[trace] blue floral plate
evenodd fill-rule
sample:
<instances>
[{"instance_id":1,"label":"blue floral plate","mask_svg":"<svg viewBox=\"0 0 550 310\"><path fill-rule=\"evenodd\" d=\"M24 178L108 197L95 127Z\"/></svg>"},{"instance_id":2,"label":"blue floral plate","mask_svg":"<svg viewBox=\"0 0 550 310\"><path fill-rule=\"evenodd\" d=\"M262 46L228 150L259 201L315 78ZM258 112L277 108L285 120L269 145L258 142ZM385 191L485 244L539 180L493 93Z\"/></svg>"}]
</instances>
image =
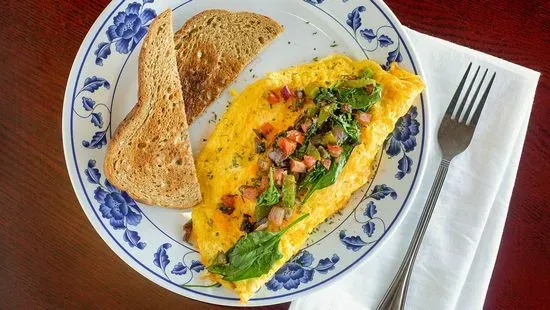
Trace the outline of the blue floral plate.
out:
<instances>
[{"instance_id":1,"label":"blue floral plate","mask_svg":"<svg viewBox=\"0 0 550 310\"><path fill-rule=\"evenodd\" d=\"M137 65L141 42L154 16L169 7L174 10L174 24L177 29L190 17L207 8L255 11L274 18L287 29L244 70L230 88L239 90L266 73L338 52L357 58L371 58L386 67L394 61L422 76L422 71L410 41L399 22L381 0L288 0L268 1L240 0L151 0L129 1L123 0L110 3L91 28L76 57L69 77L65 95L63 115L63 139L66 162L75 192L83 209L93 226L109 246L128 264L151 281L183 296L215 304L240 305L233 293L204 279L205 270L194 247L182 240L182 227L190 213L142 205L114 187L105 178L102 169L105 151L114 130L137 101ZM265 305L286 302L333 283L342 276L365 261L395 229L413 200L424 171L427 146L428 105L425 92L407 114L400 119L381 153L379 167L373 182L355 194L345 209L318 227L300 253L287 263L257 292L247 305ZM196 156L218 120L216 116L224 113L229 95L227 90L191 127L192 148Z\"/></svg>"}]
</instances>

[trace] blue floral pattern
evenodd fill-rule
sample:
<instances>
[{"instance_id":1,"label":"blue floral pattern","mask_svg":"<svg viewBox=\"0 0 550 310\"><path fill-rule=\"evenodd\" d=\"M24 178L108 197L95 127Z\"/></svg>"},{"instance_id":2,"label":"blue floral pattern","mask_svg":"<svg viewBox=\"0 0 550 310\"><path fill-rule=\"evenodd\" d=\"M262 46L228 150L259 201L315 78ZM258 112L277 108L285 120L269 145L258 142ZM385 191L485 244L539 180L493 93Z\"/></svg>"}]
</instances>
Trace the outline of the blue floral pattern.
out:
<instances>
[{"instance_id":1,"label":"blue floral pattern","mask_svg":"<svg viewBox=\"0 0 550 310\"><path fill-rule=\"evenodd\" d=\"M154 254L153 257L154 257L153 262L157 267L161 268L167 278L166 269L167 266L170 262L169 258L167 254L167 250L173 246L169 243L165 243L160 246Z\"/></svg>"},{"instance_id":2,"label":"blue floral pattern","mask_svg":"<svg viewBox=\"0 0 550 310\"><path fill-rule=\"evenodd\" d=\"M381 66L388 71L392 62L402 62L402 57L400 51L400 41L396 37L397 45L391 37L392 36L397 36L397 34L392 26L384 25L377 28L376 29L367 27L360 29L362 25L361 14L366 11L366 7L361 5L353 9L347 16L346 24L353 30L353 35L359 44L359 38L363 39L368 43L367 47L362 46L362 49L367 52L373 52L380 48L386 48L393 47L387 54L386 63ZM359 31L359 37L357 34Z\"/></svg>"},{"instance_id":3,"label":"blue floral pattern","mask_svg":"<svg viewBox=\"0 0 550 310\"><path fill-rule=\"evenodd\" d=\"M363 215L368 217L369 219L362 227L365 234L370 238L374 233L376 225L375 224L373 220L375 214L377 213L376 206L373 201L369 201L367 205L363 214Z\"/></svg>"},{"instance_id":4,"label":"blue floral pattern","mask_svg":"<svg viewBox=\"0 0 550 310\"><path fill-rule=\"evenodd\" d=\"M94 191L94 198L99 204L99 210L103 218L108 220L111 227L116 230L124 230L123 239L131 248L135 247L141 250L146 247L146 243L142 241L137 231L130 229L130 226L135 227L139 225L142 219L142 212L139 208L134 200L128 196L128 194L117 189L106 179L101 184L101 174L96 166L96 160L89 160L87 167L84 172L87 177L87 181L98 186Z\"/></svg>"},{"instance_id":5,"label":"blue floral pattern","mask_svg":"<svg viewBox=\"0 0 550 310\"><path fill-rule=\"evenodd\" d=\"M188 270L199 273L200 272L204 270L204 265L197 260L192 260L190 267L181 262L179 262L175 265L174 266L171 272L173 274L178 275L182 275L186 274Z\"/></svg>"},{"instance_id":6,"label":"blue floral pattern","mask_svg":"<svg viewBox=\"0 0 550 310\"><path fill-rule=\"evenodd\" d=\"M360 235L348 235L346 230L340 230L339 235L340 242L349 250L356 252L362 249L364 246L372 244L378 241L386 229L386 225L383 219L375 215L378 213L376 203L370 199L378 200L382 200L390 196L393 200L397 199L397 192L392 188L383 183L379 185L375 185L370 194L364 196L361 202L353 212L356 223L362 224L361 229L367 237L369 241L365 241ZM382 227L380 232L375 237L377 223Z\"/></svg>"},{"instance_id":7,"label":"blue floral pattern","mask_svg":"<svg viewBox=\"0 0 550 310\"><path fill-rule=\"evenodd\" d=\"M336 263L341 259L335 254L330 258L322 258L314 268L312 265L314 258L312 254L306 250L303 250L292 259L281 267L275 274L272 279L264 285L271 291L277 291L282 288L289 290L298 288L300 284L307 283L313 280L315 272L318 272L322 274L326 274L335 268Z\"/></svg>"},{"instance_id":8,"label":"blue floral pattern","mask_svg":"<svg viewBox=\"0 0 550 310\"><path fill-rule=\"evenodd\" d=\"M417 107L414 106L410 108L407 114L401 117L396 124L395 128L388 138L386 154L392 157L402 154L402 158L398 162L398 171L395 177L400 180L407 174L408 174L412 171L413 159L406 154L414 150L417 145L416 136L420 130L419 128L420 124L417 119Z\"/></svg>"},{"instance_id":9,"label":"blue floral pattern","mask_svg":"<svg viewBox=\"0 0 550 310\"><path fill-rule=\"evenodd\" d=\"M74 113L79 117L83 119L91 118L90 120L93 125L101 130L95 132L91 139L92 140L82 140L82 145L87 148L92 149L100 149L107 144L107 138L106 136L110 126L104 128L103 113L95 111L100 108L102 108L110 114L111 112L110 108L104 104L97 104L91 97L82 96L82 107L85 111L84 114L79 113L73 108ZM96 76L92 76L86 78L82 87L77 94L77 96L83 93L88 93L93 94L101 88L108 90L110 89L110 84L106 79Z\"/></svg>"},{"instance_id":10,"label":"blue floral pattern","mask_svg":"<svg viewBox=\"0 0 550 310\"><path fill-rule=\"evenodd\" d=\"M185 280L179 285L183 287L189 286L194 287L218 287L222 285L216 283L208 285L189 285L193 280L196 274L199 274L205 270L205 266L198 260L194 260L192 259L190 264L187 263L186 257L190 255L199 256L198 251L191 250L186 253L181 260L174 264L170 273L176 277L188 275L187 279ZM167 251L173 246L169 243L164 243L158 247L157 251L153 255L153 264L157 267L161 269L166 279L171 282L175 283L170 277L166 271L168 266L171 262Z\"/></svg>"},{"instance_id":11,"label":"blue floral pattern","mask_svg":"<svg viewBox=\"0 0 550 310\"><path fill-rule=\"evenodd\" d=\"M351 250L355 252L359 251L362 247L370 243L368 243L362 240L360 236L347 236L346 231L347 230L341 230L339 234L339 238L342 243L346 248L346 249Z\"/></svg>"},{"instance_id":12,"label":"blue floral pattern","mask_svg":"<svg viewBox=\"0 0 550 310\"><path fill-rule=\"evenodd\" d=\"M379 200L383 199L387 196L389 195L393 200L397 199L397 194L395 190L385 184L380 184L382 185L376 185L373 189L371 193L368 197L369 198L373 198L377 200Z\"/></svg>"},{"instance_id":13,"label":"blue floral pattern","mask_svg":"<svg viewBox=\"0 0 550 310\"><path fill-rule=\"evenodd\" d=\"M364 28L366 29L364 29L360 31L360 35L370 43L371 42L375 39L377 38L377 36L372 29Z\"/></svg>"},{"instance_id":14,"label":"blue floral pattern","mask_svg":"<svg viewBox=\"0 0 550 310\"><path fill-rule=\"evenodd\" d=\"M106 32L108 41L99 43L94 53L96 57L95 63L101 67L104 61L111 53L111 45L115 44L115 49L118 53L127 54L133 50L140 40L144 37L148 30L150 23L156 16L155 10L148 8L144 8L145 3L152 3L152 0L144 0L142 4L135 2L129 3L125 10L118 13L113 19L113 25L109 26Z\"/></svg>"},{"instance_id":15,"label":"blue floral pattern","mask_svg":"<svg viewBox=\"0 0 550 310\"><path fill-rule=\"evenodd\" d=\"M360 13L365 11L366 10L365 6L358 6L351 12L347 15L347 19L346 21L347 25L353 29L354 33L358 30L361 25L361 18Z\"/></svg>"}]
</instances>

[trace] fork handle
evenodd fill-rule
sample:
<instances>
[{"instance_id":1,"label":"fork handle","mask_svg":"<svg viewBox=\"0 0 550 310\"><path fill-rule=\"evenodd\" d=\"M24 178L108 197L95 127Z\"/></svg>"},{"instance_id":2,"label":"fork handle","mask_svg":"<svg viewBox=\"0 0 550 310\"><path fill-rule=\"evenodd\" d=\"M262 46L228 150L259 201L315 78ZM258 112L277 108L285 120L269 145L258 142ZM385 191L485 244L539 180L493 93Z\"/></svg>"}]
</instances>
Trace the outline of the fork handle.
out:
<instances>
[{"instance_id":1,"label":"fork handle","mask_svg":"<svg viewBox=\"0 0 550 310\"><path fill-rule=\"evenodd\" d=\"M407 291L413 265L419 248L434 209L447 173L450 161L446 159L442 159L437 173L419 221L404 259L398 271L391 284L377 308L379 310L403 310L404 308Z\"/></svg>"}]
</instances>

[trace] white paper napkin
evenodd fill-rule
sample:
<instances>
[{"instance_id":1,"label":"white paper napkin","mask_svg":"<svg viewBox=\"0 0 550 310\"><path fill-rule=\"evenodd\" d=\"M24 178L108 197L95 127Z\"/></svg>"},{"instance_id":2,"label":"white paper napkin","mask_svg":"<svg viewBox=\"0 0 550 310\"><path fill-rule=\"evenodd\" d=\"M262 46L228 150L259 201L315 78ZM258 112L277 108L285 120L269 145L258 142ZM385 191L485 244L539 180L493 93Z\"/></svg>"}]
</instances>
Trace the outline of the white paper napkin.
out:
<instances>
[{"instance_id":1,"label":"white paper napkin","mask_svg":"<svg viewBox=\"0 0 550 310\"><path fill-rule=\"evenodd\" d=\"M408 30L424 69L424 78L429 89L432 121L427 127L430 131L433 149L428 152L428 166L419 192L409 212L402 223L384 246L360 268L326 288L291 303L291 309L375 309L393 278L404 256L419 218L440 162L441 154L437 142L437 129L449 102L469 62L498 73L469 148L453 160L415 264L407 297L406 309L482 309L496 258L512 192L536 88L540 74L534 71L476 51L446 41Z\"/></svg>"}]
</instances>

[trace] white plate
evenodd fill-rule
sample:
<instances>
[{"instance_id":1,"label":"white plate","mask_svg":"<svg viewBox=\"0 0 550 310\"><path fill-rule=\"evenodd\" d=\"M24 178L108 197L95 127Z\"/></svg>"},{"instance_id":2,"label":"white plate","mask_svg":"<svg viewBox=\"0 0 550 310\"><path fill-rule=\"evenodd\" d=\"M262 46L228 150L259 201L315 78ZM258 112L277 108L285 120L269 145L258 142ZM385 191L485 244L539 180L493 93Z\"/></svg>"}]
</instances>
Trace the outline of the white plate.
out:
<instances>
[{"instance_id":1,"label":"white plate","mask_svg":"<svg viewBox=\"0 0 550 310\"><path fill-rule=\"evenodd\" d=\"M266 73L338 52L357 58L367 57L385 65L390 61L397 61L414 73L423 74L411 44L399 22L382 1L336 0L289 0L267 1L241 0L232 1L214 0L163 1L143 0L142 2L122 1L112 2L100 15L88 33L75 59L67 84L63 113L63 142L68 170L79 202L94 227L105 241L124 261L153 282L181 295L206 302L227 305L240 305L232 292L220 287L184 287L180 285L211 285L200 276L204 269L194 248L182 241L182 228L186 215L177 210L162 209L137 203L107 183L102 170L104 154L112 133L137 100L137 62L142 38L154 16L169 7L173 9L176 31L190 17L207 8L255 11L275 19L285 27L285 31L245 69L228 89L242 90L246 85ZM366 260L395 229L413 200L424 171L426 154L428 110L426 94L422 94L408 114L401 119L382 153L380 166L372 183L355 194L343 212L331 218L312 235L301 253L283 267L250 301L248 305L265 305L286 302L328 285ZM192 145L195 155L202 149L202 138L208 137L218 119L214 116L223 114L229 97L227 89L222 95L191 128Z\"/></svg>"}]
</instances>

